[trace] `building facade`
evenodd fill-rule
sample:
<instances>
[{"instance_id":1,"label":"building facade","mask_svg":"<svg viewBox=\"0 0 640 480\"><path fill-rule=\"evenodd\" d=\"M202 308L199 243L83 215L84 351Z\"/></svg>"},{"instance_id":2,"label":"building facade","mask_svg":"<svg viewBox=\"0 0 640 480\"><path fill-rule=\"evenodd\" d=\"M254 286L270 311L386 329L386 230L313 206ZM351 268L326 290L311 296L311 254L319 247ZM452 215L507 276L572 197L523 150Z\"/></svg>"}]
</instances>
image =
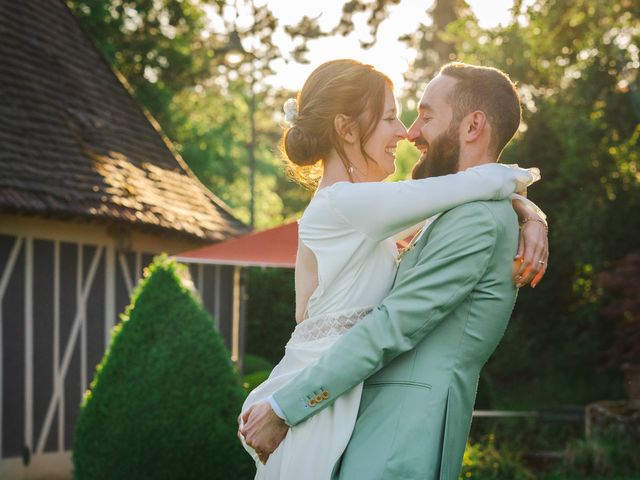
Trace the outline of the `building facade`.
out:
<instances>
[{"instance_id":1,"label":"building facade","mask_svg":"<svg viewBox=\"0 0 640 480\"><path fill-rule=\"evenodd\" d=\"M81 400L131 294L153 256L163 252L175 254L238 236L247 230L224 203L202 185L173 148L151 116L135 101L124 79L102 57L62 0L32 0L24 2L0 1L0 191L0 479L70 478L73 432ZM195 287L236 362L242 357L242 289L238 267L227 265L192 265L190 269Z\"/></svg>"}]
</instances>

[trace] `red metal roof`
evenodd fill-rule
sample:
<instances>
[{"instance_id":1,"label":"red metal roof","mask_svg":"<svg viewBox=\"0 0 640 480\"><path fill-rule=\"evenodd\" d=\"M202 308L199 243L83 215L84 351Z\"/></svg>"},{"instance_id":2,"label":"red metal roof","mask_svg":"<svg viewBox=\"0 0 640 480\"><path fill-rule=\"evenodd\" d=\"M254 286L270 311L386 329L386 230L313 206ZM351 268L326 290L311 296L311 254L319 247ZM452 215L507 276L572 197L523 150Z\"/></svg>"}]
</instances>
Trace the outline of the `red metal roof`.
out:
<instances>
[{"instance_id":1,"label":"red metal roof","mask_svg":"<svg viewBox=\"0 0 640 480\"><path fill-rule=\"evenodd\" d=\"M228 240L175 255L176 260L191 263L204 263L224 265L255 266L289 268L294 268L298 244L298 226L297 221L269 229L255 232Z\"/></svg>"}]
</instances>

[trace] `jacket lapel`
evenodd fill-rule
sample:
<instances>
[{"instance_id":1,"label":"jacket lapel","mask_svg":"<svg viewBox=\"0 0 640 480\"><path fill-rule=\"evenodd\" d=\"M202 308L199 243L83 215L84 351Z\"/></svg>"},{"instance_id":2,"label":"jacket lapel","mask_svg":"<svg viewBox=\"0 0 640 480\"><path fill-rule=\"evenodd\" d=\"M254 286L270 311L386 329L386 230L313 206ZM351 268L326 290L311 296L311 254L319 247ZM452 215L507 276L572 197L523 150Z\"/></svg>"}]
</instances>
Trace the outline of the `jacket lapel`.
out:
<instances>
[{"instance_id":1,"label":"jacket lapel","mask_svg":"<svg viewBox=\"0 0 640 480\"><path fill-rule=\"evenodd\" d=\"M416 242L412 249L404 254L398 267L394 281L408 269L414 266L417 262L423 249L424 249L428 242L428 240L432 230L435 226L441 216L441 215L429 224L424 232Z\"/></svg>"}]
</instances>

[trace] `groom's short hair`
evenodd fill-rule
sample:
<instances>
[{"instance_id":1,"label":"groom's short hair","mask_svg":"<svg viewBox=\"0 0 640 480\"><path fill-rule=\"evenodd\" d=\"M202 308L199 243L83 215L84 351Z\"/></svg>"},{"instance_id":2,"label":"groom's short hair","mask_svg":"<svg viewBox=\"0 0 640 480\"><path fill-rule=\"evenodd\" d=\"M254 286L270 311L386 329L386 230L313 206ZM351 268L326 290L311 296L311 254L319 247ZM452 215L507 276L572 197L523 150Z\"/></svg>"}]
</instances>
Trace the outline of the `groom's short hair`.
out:
<instances>
[{"instance_id":1,"label":"groom's short hair","mask_svg":"<svg viewBox=\"0 0 640 480\"><path fill-rule=\"evenodd\" d=\"M484 111L492 128L491 146L498 157L503 149L511 139L519 127L521 116L521 106L519 97L514 84L507 74L495 68L471 65L459 62L453 62L443 66L439 73L458 80L450 95L449 102L453 110L453 120L459 122L467 115L477 110Z\"/></svg>"}]
</instances>

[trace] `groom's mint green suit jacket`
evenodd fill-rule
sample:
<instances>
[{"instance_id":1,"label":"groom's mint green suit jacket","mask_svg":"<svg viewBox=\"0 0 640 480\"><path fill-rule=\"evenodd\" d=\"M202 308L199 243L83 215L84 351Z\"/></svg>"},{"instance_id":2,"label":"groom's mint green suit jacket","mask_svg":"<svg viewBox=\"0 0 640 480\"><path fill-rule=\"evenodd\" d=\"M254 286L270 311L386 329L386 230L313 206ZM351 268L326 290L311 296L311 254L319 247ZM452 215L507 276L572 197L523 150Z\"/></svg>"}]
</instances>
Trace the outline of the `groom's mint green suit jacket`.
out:
<instances>
[{"instance_id":1,"label":"groom's mint green suit jacket","mask_svg":"<svg viewBox=\"0 0 640 480\"><path fill-rule=\"evenodd\" d=\"M517 250L518 234L517 218L508 200L469 203L445 212L434 222L402 260L392 289L381 305L340 338L317 363L306 368L292 381L273 395L289 423L293 427L332 403L334 399L365 380L360 409L352 437L340 463L334 469L334 478L349 480L457 479L470 427L480 370L499 343L512 312L517 292L512 279L513 258Z\"/></svg>"}]
</instances>

